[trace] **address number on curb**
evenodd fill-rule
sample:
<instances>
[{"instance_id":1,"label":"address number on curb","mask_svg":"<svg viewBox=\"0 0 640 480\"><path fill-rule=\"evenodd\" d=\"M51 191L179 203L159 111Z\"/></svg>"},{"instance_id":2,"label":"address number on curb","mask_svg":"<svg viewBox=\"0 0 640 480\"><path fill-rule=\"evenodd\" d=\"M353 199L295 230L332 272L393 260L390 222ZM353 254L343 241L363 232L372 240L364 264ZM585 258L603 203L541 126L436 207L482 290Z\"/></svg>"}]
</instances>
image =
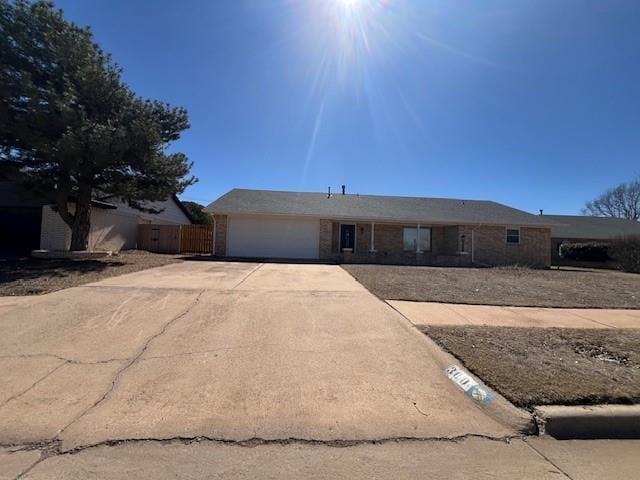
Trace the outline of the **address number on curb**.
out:
<instances>
[{"instance_id":1,"label":"address number on curb","mask_svg":"<svg viewBox=\"0 0 640 480\"><path fill-rule=\"evenodd\" d=\"M480 403L487 404L491 402L495 397L494 393L484 385L476 381L462 369L455 365L449 365L445 371L449 379L465 392L468 395Z\"/></svg>"}]
</instances>

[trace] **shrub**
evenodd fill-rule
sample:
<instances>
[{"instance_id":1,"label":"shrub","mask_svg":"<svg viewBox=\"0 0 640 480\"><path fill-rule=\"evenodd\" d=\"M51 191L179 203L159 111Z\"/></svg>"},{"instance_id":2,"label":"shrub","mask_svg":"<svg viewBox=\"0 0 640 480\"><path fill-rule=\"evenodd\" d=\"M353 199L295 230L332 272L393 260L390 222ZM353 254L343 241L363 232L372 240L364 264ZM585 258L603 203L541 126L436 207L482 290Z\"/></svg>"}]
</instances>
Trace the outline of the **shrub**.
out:
<instances>
[{"instance_id":1,"label":"shrub","mask_svg":"<svg viewBox=\"0 0 640 480\"><path fill-rule=\"evenodd\" d=\"M611 241L610 250L611 257L620 264L621 269L627 272L640 273L640 235L619 237Z\"/></svg>"},{"instance_id":2,"label":"shrub","mask_svg":"<svg viewBox=\"0 0 640 480\"><path fill-rule=\"evenodd\" d=\"M563 244L560 247L560 255L564 258L569 260L603 262L610 260L611 258L608 252L609 248L607 244L591 242L592 243L585 243Z\"/></svg>"}]
</instances>

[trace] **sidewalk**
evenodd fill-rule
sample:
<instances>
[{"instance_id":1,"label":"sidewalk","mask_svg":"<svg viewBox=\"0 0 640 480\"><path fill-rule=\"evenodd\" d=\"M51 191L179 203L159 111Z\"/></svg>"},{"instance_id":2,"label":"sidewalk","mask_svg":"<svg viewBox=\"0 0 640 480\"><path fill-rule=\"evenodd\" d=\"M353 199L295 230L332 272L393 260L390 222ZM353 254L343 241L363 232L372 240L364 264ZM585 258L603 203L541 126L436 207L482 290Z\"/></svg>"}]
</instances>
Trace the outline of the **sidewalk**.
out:
<instances>
[{"instance_id":1,"label":"sidewalk","mask_svg":"<svg viewBox=\"0 0 640 480\"><path fill-rule=\"evenodd\" d=\"M518 327L599 328L640 328L640 310L592 309L576 309L525 307L511 307L403 301L390 300L386 302L416 325L477 325Z\"/></svg>"}]
</instances>

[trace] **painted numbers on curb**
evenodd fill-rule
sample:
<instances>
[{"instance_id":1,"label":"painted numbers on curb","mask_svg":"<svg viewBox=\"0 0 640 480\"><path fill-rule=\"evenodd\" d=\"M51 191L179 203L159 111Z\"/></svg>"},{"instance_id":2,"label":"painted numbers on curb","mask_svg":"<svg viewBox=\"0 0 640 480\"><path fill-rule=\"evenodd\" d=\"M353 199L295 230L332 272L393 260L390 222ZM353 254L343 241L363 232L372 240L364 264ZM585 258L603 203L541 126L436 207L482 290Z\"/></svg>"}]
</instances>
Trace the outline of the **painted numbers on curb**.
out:
<instances>
[{"instance_id":1,"label":"painted numbers on curb","mask_svg":"<svg viewBox=\"0 0 640 480\"><path fill-rule=\"evenodd\" d=\"M476 381L462 369L455 365L450 365L444 370L450 380L460 388L468 395L481 404L488 404L495 399L495 394L484 385Z\"/></svg>"}]
</instances>

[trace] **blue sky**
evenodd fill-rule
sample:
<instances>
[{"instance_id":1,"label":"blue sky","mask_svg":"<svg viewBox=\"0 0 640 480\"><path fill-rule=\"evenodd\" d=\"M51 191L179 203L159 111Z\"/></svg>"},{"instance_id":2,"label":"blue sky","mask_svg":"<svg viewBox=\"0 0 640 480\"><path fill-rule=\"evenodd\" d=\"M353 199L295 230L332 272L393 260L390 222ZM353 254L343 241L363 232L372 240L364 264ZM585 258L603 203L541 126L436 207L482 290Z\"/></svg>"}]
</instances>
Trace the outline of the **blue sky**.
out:
<instances>
[{"instance_id":1,"label":"blue sky","mask_svg":"<svg viewBox=\"0 0 640 480\"><path fill-rule=\"evenodd\" d=\"M201 180L181 197L206 204L233 187L318 191L345 183L352 193L491 199L533 212L578 213L583 204L607 188L640 174L640 4L637 0L595 1L561 0L442 1L420 0L181 0L57 0L68 18L82 25L90 25L99 44L124 68L124 80L141 95L188 108L192 127L175 146L195 163L193 173Z\"/></svg>"}]
</instances>

